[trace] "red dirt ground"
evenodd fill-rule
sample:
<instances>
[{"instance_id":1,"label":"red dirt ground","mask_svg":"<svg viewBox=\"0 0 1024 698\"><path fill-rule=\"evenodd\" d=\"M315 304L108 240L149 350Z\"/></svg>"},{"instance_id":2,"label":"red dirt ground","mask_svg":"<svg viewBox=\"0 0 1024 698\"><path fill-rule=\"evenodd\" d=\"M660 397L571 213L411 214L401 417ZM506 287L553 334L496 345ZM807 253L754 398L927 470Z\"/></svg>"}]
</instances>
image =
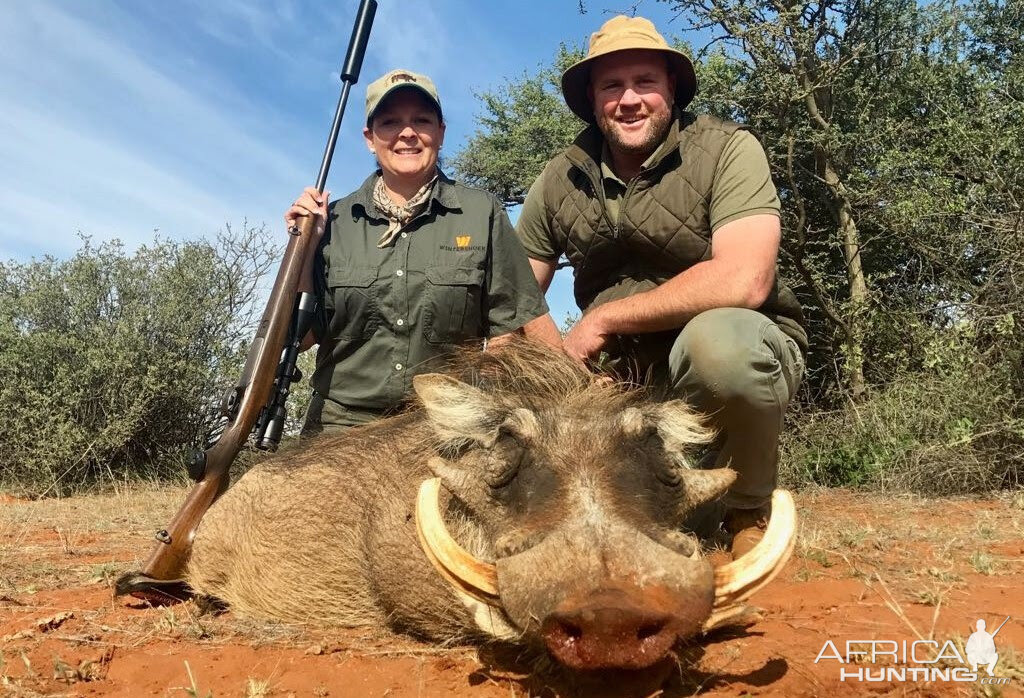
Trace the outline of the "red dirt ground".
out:
<instances>
[{"instance_id":1,"label":"red dirt ground","mask_svg":"<svg viewBox=\"0 0 1024 698\"><path fill-rule=\"evenodd\" d=\"M681 662L663 686L643 695L688 696L1024 695L1024 566L1024 513L1022 500L931 500L869 496L840 490L799 494L801 530L797 552L780 578L753 598L763 617L749 626L721 631L681 650ZM164 609L110 596L112 580L120 571L136 566L150 546L142 532L171 514L183 491L166 489L148 492L36 502L0 497L0 696L243 696L247 698L299 696L407 696L471 698L555 695L540 679L501 654L468 648L438 649L405 639L358 631L325 632L254 623L228 614L205 614L194 602ZM840 664L833 659L814 660L829 638L842 653L848 640L952 640L961 649L979 617L992 629L1011 616L996 638L1000 659L995 673L1010 682L996 687L975 682L840 682ZM878 667L863 660L847 669Z\"/></svg>"}]
</instances>

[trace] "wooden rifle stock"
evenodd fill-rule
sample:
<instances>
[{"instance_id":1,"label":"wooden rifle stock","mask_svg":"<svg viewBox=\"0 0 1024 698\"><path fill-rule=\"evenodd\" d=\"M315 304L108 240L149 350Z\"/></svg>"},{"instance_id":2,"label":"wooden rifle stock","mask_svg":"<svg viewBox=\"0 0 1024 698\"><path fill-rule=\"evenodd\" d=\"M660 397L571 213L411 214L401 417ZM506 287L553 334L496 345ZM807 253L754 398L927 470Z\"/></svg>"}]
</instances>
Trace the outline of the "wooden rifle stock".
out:
<instances>
[{"instance_id":1,"label":"wooden rifle stock","mask_svg":"<svg viewBox=\"0 0 1024 698\"><path fill-rule=\"evenodd\" d=\"M237 402L232 408L234 415L214 445L201 454L203 475L189 493L184 503L167 527L157 533L157 543L141 571L124 575L117 581L116 594L131 593L149 598L164 600L187 594L181 577L190 552L193 537L204 514L229 485L230 467L238 453L244 446L261 412L268 402L293 316L297 289L306 259L314 251L316 218L306 215L291 233L275 282L252 344L235 394Z\"/></svg>"}]
</instances>

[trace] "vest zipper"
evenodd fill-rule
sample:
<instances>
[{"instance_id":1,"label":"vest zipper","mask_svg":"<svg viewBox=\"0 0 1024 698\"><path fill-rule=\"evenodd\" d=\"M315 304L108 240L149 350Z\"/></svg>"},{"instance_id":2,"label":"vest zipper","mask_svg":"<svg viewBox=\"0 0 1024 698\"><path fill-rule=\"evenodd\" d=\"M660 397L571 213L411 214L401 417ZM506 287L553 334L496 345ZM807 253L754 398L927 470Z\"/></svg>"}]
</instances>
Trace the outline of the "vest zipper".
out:
<instances>
[{"instance_id":1,"label":"vest zipper","mask_svg":"<svg viewBox=\"0 0 1024 698\"><path fill-rule=\"evenodd\" d=\"M605 220L612 232L612 238L617 239L619 235L618 221L613 222L608 214L606 197L602 179L599 174L596 178L593 172L588 171L587 174L595 191L599 193L602 212L602 216Z\"/></svg>"},{"instance_id":2,"label":"vest zipper","mask_svg":"<svg viewBox=\"0 0 1024 698\"><path fill-rule=\"evenodd\" d=\"M654 167L647 167L640 170L628 183L619 208L617 219L612 226L614 239L618 239L620 234L620 226L619 224L626 209L630 195L634 190L636 184L643 175L654 169ZM603 181L602 182L601 190L602 202L604 206L606 220L611 224L610 218L607 215L606 199L604 194Z\"/></svg>"},{"instance_id":3,"label":"vest zipper","mask_svg":"<svg viewBox=\"0 0 1024 698\"><path fill-rule=\"evenodd\" d=\"M618 217L620 221L626 209L629 198L634 188L635 183L639 180L639 178L643 173L642 169L637 175L632 178L628 184L620 206ZM618 236L618 220L616 223L616 236Z\"/></svg>"}]
</instances>

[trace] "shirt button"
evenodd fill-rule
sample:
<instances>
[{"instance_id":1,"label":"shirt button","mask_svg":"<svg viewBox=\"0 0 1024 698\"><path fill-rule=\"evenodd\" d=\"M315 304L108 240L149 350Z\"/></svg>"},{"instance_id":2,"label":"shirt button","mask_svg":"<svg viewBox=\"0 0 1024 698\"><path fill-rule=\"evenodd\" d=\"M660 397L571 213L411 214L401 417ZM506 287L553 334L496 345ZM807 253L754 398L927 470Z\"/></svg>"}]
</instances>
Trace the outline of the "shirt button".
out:
<instances>
[{"instance_id":1,"label":"shirt button","mask_svg":"<svg viewBox=\"0 0 1024 698\"><path fill-rule=\"evenodd\" d=\"M404 319L398 319L395 323L399 326L403 326L404 324Z\"/></svg>"},{"instance_id":2,"label":"shirt button","mask_svg":"<svg viewBox=\"0 0 1024 698\"><path fill-rule=\"evenodd\" d=\"M400 277L404 275L404 271L400 269L396 271L396 275Z\"/></svg>"},{"instance_id":3,"label":"shirt button","mask_svg":"<svg viewBox=\"0 0 1024 698\"><path fill-rule=\"evenodd\" d=\"M395 369L398 370L402 370L403 366L401 363L397 363L396 365L395 363Z\"/></svg>"},{"instance_id":4,"label":"shirt button","mask_svg":"<svg viewBox=\"0 0 1024 698\"><path fill-rule=\"evenodd\" d=\"M402 238L406 238L408 237L408 233L404 232L402 232L401 235Z\"/></svg>"}]
</instances>

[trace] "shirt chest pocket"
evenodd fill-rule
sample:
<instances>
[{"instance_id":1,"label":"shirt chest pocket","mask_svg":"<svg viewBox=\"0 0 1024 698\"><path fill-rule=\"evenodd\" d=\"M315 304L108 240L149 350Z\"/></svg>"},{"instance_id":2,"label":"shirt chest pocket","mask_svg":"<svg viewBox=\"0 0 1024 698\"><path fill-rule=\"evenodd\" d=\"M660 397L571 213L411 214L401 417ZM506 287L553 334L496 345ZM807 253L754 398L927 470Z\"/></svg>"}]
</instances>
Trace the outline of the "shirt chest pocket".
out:
<instances>
[{"instance_id":1,"label":"shirt chest pocket","mask_svg":"<svg viewBox=\"0 0 1024 698\"><path fill-rule=\"evenodd\" d=\"M431 266L425 270L426 286L424 320L424 332L428 342L438 344L449 344L481 336L482 320L482 302L484 270L474 267Z\"/></svg>"},{"instance_id":2,"label":"shirt chest pocket","mask_svg":"<svg viewBox=\"0 0 1024 698\"><path fill-rule=\"evenodd\" d=\"M331 268L327 278L329 292L333 303L333 314L329 323L329 337L336 339L369 339L380 325L380 315L375 285L379 271L374 267Z\"/></svg>"}]
</instances>

